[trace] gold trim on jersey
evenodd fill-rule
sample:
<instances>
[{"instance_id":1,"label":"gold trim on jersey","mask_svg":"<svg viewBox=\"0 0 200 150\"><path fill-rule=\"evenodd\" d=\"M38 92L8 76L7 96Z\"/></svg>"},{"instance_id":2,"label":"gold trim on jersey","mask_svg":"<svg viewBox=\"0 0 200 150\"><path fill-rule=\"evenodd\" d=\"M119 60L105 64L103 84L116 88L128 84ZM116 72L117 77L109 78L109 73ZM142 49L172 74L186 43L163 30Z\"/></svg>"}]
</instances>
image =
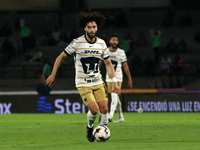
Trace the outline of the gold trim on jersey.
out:
<instances>
[{"instance_id":1,"label":"gold trim on jersey","mask_svg":"<svg viewBox=\"0 0 200 150\"><path fill-rule=\"evenodd\" d=\"M122 53L126 53L123 51L118 51L112 52L110 51L111 54Z\"/></svg>"},{"instance_id":2,"label":"gold trim on jersey","mask_svg":"<svg viewBox=\"0 0 200 150\"><path fill-rule=\"evenodd\" d=\"M88 43L86 42L77 42L73 41L76 43Z\"/></svg>"},{"instance_id":3,"label":"gold trim on jersey","mask_svg":"<svg viewBox=\"0 0 200 150\"><path fill-rule=\"evenodd\" d=\"M96 77L78 77L79 79L88 78L97 78L101 76L101 74Z\"/></svg>"},{"instance_id":4,"label":"gold trim on jersey","mask_svg":"<svg viewBox=\"0 0 200 150\"><path fill-rule=\"evenodd\" d=\"M104 49L96 48L77 48L77 50L100 50L104 51Z\"/></svg>"},{"instance_id":5,"label":"gold trim on jersey","mask_svg":"<svg viewBox=\"0 0 200 150\"><path fill-rule=\"evenodd\" d=\"M102 51L104 51L108 48L106 48Z\"/></svg>"},{"instance_id":6,"label":"gold trim on jersey","mask_svg":"<svg viewBox=\"0 0 200 150\"><path fill-rule=\"evenodd\" d=\"M90 44L87 42L78 42L74 40L72 40L76 43L85 43ZM101 44L105 45L105 43L96 42L93 44Z\"/></svg>"},{"instance_id":7,"label":"gold trim on jersey","mask_svg":"<svg viewBox=\"0 0 200 150\"><path fill-rule=\"evenodd\" d=\"M94 44L101 44L105 45L105 43L101 43L97 42Z\"/></svg>"},{"instance_id":8,"label":"gold trim on jersey","mask_svg":"<svg viewBox=\"0 0 200 150\"><path fill-rule=\"evenodd\" d=\"M70 44L69 44L73 49L78 50Z\"/></svg>"},{"instance_id":9,"label":"gold trim on jersey","mask_svg":"<svg viewBox=\"0 0 200 150\"><path fill-rule=\"evenodd\" d=\"M83 71L78 71L78 73L84 73L85 74ZM100 71L99 69L98 74Z\"/></svg>"},{"instance_id":10,"label":"gold trim on jersey","mask_svg":"<svg viewBox=\"0 0 200 150\"><path fill-rule=\"evenodd\" d=\"M99 57L103 54L96 55L90 54L78 54L76 55L87 56L95 56Z\"/></svg>"},{"instance_id":11,"label":"gold trim on jersey","mask_svg":"<svg viewBox=\"0 0 200 150\"><path fill-rule=\"evenodd\" d=\"M111 56L120 56L122 58L126 56L122 56L120 53L120 55L118 54L112 55L114 54L110 53Z\"/></svg>"},{"instance_id":12,"label":"gold trim on jersey","mask_svg":"<svg viewBox=\"0 0 200 150\"><path fill-rule=\"evenodd\" d=\"M66 48L65 49L69 54L73 54Z\"/></svg>"}]
</instances>

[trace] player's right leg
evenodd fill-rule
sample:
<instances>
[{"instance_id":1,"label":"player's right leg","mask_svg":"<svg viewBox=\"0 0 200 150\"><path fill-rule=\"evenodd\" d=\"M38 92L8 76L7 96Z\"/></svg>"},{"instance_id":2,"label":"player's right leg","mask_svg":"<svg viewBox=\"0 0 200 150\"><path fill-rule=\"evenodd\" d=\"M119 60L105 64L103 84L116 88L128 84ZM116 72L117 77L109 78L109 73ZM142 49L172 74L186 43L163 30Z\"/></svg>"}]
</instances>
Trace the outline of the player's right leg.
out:
<instances>
[{"instance_id":1,"label":"player's right leg","mask_svg":"<svg viewBox=\"0 0 200 150\"><path fill-rule=\"evenodd\" d=\"M104 84L99 84L101 85L98 85L93 88L94 92L94 95L96 99L96 101L99 107L101 115L100 116L99 125L106 125L107 127L108 121L108 101L107 94L107 90Z\"/></svg>"},{"instance_id":2,"label":"player's right leg","mask_svg":"<svg viewBox=\"0 0 200 150\"><path fill-rule=\"evenodd\" d=\"M88 107L89 110L87 114L87 123L88 121L87 130L87 137L86 135L87 139L91 142L94 142L93 129L93 124L96 118L99 108L96 101L95 102L95 97L94 97L92 89L89 87L79 87L78 89L81 96L84 104Z\"/></svg>"}]
</instances>

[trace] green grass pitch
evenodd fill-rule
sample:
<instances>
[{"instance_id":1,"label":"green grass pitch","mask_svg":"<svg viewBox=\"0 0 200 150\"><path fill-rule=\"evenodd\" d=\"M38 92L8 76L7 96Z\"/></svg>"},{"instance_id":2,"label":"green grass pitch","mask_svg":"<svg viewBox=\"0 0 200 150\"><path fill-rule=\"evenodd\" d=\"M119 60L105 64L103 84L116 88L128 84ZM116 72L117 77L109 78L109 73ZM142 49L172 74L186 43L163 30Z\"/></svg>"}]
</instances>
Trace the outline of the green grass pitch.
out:
<instances>
[{"instance_id":1,"label":"green grass pitch","mask_svg":"<svg viewBox=\"0 0 200 150\"><path fill-rule=\"evenodd\" d=\"M94 150L159 150L200 150L200 113L128 113L124 113L125 122L121 123L109 123L108 126L111 131L111 138L106 142L96 142L91 143L86 140L86 124L87 126L86 114L65 114L61 115L49 114L22 114L0 115L0 150ZM95 122L96 127L98 124L98 117ZM117 114L114 115L114 121L117 117Z\"/></svg>"}]
</instances>

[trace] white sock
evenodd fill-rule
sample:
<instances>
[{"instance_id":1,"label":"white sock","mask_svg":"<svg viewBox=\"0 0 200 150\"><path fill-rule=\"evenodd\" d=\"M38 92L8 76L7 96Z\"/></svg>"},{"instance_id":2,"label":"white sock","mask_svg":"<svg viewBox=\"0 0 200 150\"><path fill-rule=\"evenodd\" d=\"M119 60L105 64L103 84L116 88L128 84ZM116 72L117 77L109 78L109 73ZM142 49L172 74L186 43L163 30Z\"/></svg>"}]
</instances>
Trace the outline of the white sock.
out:
<instances>
[{"instance_id":1,"label":"white sock","mask_svg":"<svg viewBox=\"0 0 200 150\"><path fill-rule=\"evenodd\" d=\"M119 117L119 118L123 118L122 109L121 101L120 100L118 96L117 110Z\"/></svg>"},{"instance_id":2,"label":"white sock","mask_svg":"<svg viewBox=\"0 0 200 150\"><path fill-rule=\"evenodd\" d=\"M111 93L111 101L110 112L110 116L112 119L115 112L117 106L118 100L118 95L115 93Z\"/></svg>"},{"instance_id":3,"label":"white sock","mask_svg":"<svg viewBox=\"0 0 200 150\"><path fill-rule=\"evenodd\" d=\"M101 119L99 123L99 125L106 125L107 127L108 121L108 113L106 114L101 114Z\"/></svg>"},{"instance_id":4,"label":"white sock","mask_svg":"<svg viewBox=\"0 0 200 150\"><path fill-rule=\"evenodd\" d=\"M89 110L87 114L88 127L91 128L93 127L93 124L97 116L98 115L93 115Z\"/></svg>"}]
</instances>

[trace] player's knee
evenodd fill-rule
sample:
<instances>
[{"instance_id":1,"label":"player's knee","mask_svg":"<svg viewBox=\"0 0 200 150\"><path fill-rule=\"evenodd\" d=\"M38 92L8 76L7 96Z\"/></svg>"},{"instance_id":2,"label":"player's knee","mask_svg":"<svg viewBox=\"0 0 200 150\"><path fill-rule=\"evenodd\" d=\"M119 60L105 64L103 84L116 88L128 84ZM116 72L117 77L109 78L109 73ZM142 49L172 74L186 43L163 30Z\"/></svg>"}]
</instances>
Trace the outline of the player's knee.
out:
<instances>
[{"instance_id":1,"label":"player's knee","mask_svg":"<svg viewBox=\"0 0 200 150\"><path fill-rule=\"evenodd\" d=\"M103 114L107 114L108 112L108 108L109 107L105 106L100 108L100 112Z\"/></svg>"},{"instance_id":2,"label":"player's knee","mask_svg":"<svg viewBox=\"0 0 200 150\"><path fill-rule=\"evenodd\" d=\"M112 91L113 90L109 89L108 88L107 93L111 94L109 93L112 93Z\"/></svg>"},{"instance_id":3,"label":"player's knee","mask_svg":"<svg viewBox=\"0 0 200 150\"><path fill-rule=\"evenodd\" d=\"M93 108L95 109L90 110L93 115L97 115L98 111L98 108Z\"/></svg>"}]
</instances>

